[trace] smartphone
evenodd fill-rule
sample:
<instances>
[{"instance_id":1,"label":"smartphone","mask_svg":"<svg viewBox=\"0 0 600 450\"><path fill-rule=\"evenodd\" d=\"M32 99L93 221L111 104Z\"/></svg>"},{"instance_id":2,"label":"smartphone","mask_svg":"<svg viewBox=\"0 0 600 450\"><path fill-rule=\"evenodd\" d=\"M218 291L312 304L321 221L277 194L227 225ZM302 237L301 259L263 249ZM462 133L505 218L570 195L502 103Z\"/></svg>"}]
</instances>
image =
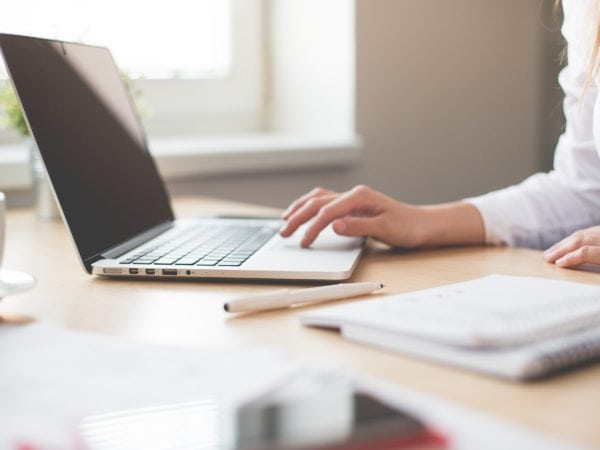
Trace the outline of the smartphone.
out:
<instances>
[{"instance_id":1,"label":"smartphone","mask_svg":"<svg viewBox=\"0 0 600 450\"><path fill-rule=\"evenodd\" d=\"M353 392L349 403L345 402L337 412L333 411L330 403L313 408L306 404L300 405L283 402L267 405L248 405L237 412L234 450L356 450L360 449L379 450L403 449L418 450L425 449L429 450L446 449L448 445L447 438L428 427L419 419L405 411L392 407L373 396L362 392ZM312 398L309 402L319 402ZM330 417L334 413L338 417Z\"/></svg>"}]
</instances>

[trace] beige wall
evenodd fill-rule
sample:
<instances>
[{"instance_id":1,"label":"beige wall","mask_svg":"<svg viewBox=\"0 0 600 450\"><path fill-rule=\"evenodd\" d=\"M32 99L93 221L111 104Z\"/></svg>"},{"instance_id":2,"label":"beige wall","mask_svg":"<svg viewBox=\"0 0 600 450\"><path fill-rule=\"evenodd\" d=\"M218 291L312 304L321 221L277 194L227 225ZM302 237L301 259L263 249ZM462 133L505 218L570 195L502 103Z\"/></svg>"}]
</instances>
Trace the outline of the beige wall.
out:
<instances>
[{"instance_id":1,"label":"beige wall","mask_svg":"<svg viewBox=\"0 0 600 450\"><path fill-rule=\"evenodd\" d=\"M168 186L173 193L202 194L283 207L297 195L316 185L342 190L359 183L369 184L398 198L414 202L438 202L473 195L518 181L535 171L547 169L550 165L555 142L562 125L560 102L561 95L556 83L559 54L562 46L552 8L553 0L454 0L450 2L435 0L356 0L357 71L356 118L358 132L365 140L363 162L350 169L311 171L290 171L285 173L205 178L173 182ZM31 194L14 192L9 198L11 205L31 203Z\"/></svg>"},{"instance_id":2,"label":"beige wall","mask_svg":"<svg viewBox=\"0 0 600 450\"><path fill-rule=\"evenodd\" d=\"M282 206L298 194L317 184L343 190L359 182L369 184L399 198L416 202L436 202L479 193L518 181L533 172L547 167L560 122L560 95L555 86L558 51L556 25L548 16L551 0L456 0L449 2L434 0L357 0L357 127L365 142L365 160L355 168L333 171L292 172L285 174L224 177L172 183L171 190L175 193L200 193L247 201Z\"/></svg>"}]
</instances>

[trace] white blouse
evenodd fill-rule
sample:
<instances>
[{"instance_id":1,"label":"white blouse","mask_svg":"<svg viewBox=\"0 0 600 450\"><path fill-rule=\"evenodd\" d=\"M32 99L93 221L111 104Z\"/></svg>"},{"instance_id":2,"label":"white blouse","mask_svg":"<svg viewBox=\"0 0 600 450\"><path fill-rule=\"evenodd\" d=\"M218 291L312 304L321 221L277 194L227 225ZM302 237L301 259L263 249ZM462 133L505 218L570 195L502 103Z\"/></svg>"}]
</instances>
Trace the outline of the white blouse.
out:
<instances>
[{"instance_id":1,"label":"white blouse","mask_svg":"<svg viewBox=\"0 0 600 450\"><path fill-rule=\"evenodd\" d=\"M487 243L544 249L577 230L600 224L600 100L596 81L585 90L588 49L592 42L591 33L592 19L591 7L596 0L563 0L564 22L561 30L568 44L568 66L559 74L559 82L565 94L563 106L566 118L566 128L557 145L554 160L554 169L548 173L538 173L517 185L465 200L477 207L483 217Z\"/></svg>"}]
</instances>

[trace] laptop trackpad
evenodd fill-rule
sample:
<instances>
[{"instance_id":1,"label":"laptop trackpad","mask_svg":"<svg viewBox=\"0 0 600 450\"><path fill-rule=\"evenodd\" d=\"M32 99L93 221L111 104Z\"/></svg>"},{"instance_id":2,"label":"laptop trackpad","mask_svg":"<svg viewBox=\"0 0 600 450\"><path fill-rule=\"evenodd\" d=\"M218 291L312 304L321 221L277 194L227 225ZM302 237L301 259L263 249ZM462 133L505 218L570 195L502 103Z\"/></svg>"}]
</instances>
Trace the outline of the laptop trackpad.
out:
<instances>
[{"instance_id":1,"label":"laptop trackpad","mask_svg":"<svg viewBox=\"0 0 600 450\"><path fill-rule=\"evenodd\" d=\"M277 236L252 258L248 262L244 267L248 268L269 267L276 267L280 270L298 270L300 266L302 270L323 271L328 272L346 270L353 266L360 253L363 240L362 238L353 238L338 236L329 226L319 236L310 248L303 248L299 245L305 230L301 227L293 236L285 239Z\"/></svg>"},{"instance_id":2,"label":"laptop trackpad","mask_svg":"<svg viewBox=\"0 0 600 450\"><path fill-rule=\"evenodd\" d=\"M309 249L305 249L300 246L300 242L307 226L303 226L289 238L278 238L274 244L274 249L291 250L296 250L301 252L310 251L339 252L346 252L360 247L362 242L362 238L353 238L340 236L336 234L330 226L323 230Z\"/></svg>"}]
</instances>

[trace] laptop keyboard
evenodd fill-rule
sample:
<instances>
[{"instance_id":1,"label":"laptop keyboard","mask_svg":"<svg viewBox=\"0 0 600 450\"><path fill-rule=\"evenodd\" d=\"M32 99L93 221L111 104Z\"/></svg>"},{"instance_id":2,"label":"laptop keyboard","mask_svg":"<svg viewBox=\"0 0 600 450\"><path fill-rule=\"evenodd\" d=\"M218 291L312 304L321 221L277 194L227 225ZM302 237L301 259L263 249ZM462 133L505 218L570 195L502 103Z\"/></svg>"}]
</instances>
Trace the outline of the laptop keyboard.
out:
<instances>
[{"instance_id":1,"label":"laptop keyboard","mask_svg":"<svg viewBox=\"0 0 600 450\"><path fill-rule=\"evenodd\" d=\"M187 230L182 236L157 245L153 248L149 248L130 256L119 264L165 265L226 266L234 267L241 265L265 244L277 232L277 228L270 226L252 226L226 225L224 226L203 226Z\"/></svg>"}]
</instances>

